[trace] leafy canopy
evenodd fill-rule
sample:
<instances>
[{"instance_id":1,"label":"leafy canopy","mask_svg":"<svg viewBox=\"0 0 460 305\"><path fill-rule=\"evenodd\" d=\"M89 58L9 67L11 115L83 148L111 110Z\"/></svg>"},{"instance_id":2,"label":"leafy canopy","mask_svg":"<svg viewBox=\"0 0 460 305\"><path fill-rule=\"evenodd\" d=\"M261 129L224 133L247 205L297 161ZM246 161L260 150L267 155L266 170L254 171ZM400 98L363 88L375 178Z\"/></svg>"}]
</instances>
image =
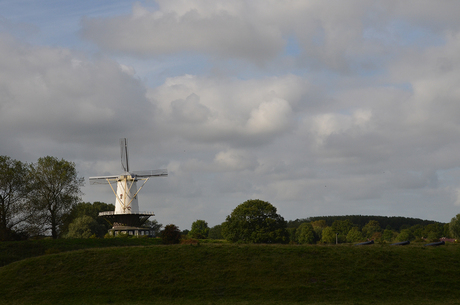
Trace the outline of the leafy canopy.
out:
<instances>
[{"instance_id":1,"label":"leafy canopy","mask_svg":"<svg viewBox=\"0 0 460 305\"><path fill-rule=\"evenodd\" d=\"M257 199L253 200L249 200L237 206L230 215L227 216L226 220L222 225L222 234L225 239L234 242L257 243L284 243L289 241L289 235L286 229L287 224L283 217L276 213L277 209L270 203Z\"/></svg>"},{"instance_id":2,"label":"leafy canopy","mask_svg":"<svg viewBox=\"0 0 460 305\"><path fill-rule=\"evenodd\" d=\"M209 230L208 224L206 221L202 220L196 220L196 221L192 223L191 231L188 234L191 238L204 239L208 238Z\"/></svg>"}]
</instances>

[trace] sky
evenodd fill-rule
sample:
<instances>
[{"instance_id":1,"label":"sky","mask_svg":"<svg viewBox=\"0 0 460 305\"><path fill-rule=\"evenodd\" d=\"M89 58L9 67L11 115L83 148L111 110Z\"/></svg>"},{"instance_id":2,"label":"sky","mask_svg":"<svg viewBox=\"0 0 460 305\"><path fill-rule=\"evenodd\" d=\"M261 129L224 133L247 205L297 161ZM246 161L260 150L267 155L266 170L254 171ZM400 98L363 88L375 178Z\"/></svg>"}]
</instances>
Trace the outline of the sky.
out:
<instances>
[{"instance_id":1,"label":"sky","mask_svg":"<svg viewBox=\"0 0 460 305\"><path fill-rule=\"evenodd\" d=\"M250 199L269 201L286 220L331 215L364 215L401 216L449 222L460 210L460 2L447 0L368 1L254 0L174 0L140 1L95 0L68 1L0 0L0 154L25 162L36 162L40 157L52 156L74 162L80 177L85 177L82 201L115 203L115 196L107 185L89 185L88 177L121 173L119 138L128 138L130 170L167 169L170 176L151 178L138 195L140 210L154 212L159 223L178 225L181 230L189 229L195 220L205 220L210 227L222 223L236 206Z\"/></svg>"}]
</instances>

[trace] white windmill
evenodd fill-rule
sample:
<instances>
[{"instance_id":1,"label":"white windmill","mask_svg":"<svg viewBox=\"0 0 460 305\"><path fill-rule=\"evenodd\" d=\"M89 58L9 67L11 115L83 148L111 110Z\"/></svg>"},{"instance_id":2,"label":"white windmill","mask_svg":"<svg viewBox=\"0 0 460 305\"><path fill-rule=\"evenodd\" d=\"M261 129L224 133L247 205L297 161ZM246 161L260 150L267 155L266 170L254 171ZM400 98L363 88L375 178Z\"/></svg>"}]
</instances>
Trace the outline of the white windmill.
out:
<instances>
[{"instance_id":1,"label":"white windmill","mask_svg":"<svg viewBox=\"0 0 460 305\"><path fill-rule=\"evenodd\" d=\"M109 184L115 196L115 211L105 212L99 213L99 216L104 217L112 223L113 227L111 233L116 234L119 232L124 232L135 235L147 233L148 229L139 227L150 217L156 215L152 212L139 212L138 194L150 177L163 177L168 175L167 170L165 169L141 171L129 171L127 138L120 139L121 159L122 169L125 171L119 175L114 175L91 177L89 179L91 185L96 184ZM141 187L137 188L137 181L144 181ZM116 190L112 187L116 182Z\"/></svg>"}]
</instances>

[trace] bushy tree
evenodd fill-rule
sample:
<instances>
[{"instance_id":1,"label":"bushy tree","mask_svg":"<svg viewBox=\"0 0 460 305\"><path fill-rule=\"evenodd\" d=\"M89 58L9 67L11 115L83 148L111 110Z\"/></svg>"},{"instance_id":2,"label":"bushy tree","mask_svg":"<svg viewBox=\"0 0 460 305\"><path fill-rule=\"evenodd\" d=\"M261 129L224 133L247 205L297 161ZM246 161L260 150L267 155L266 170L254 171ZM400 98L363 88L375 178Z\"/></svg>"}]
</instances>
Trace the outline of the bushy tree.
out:
<instances>
[{"instance_id":1,"label":"bushy tree","mask_svg":"<svg viewBox=\"0 0 460 305\"><path fill-rule=\"evenodd\" d=\"M311 223L302 223L296 230L296 239L298 243L303 244L314 244L316 240L315 233Z\"/></svg>"},{"instance_id":2,"label":"bushy tree","mask_svg":"<svg viewBox=\"0 0 460 305\"><path fill-rule=\"evenodd\" d=\"M449 227L450 233L452 237L457 239L460 238L460 214L457 214L456 216L452 218L449 224Z\"/></svg>"},{"instance_id":3,"label":"bushy tree","mask_svg":"<svg viewBox=\"0 0 460 305\"><path fill-rule=\"evenodd\" d=\"M37 163L33 164L30 171L30 176L32 179L32 190L31 203L34 207L34 224L37 229L44 231L50 230L54 240L59 237L60 229L73 206L79 202L81 194L80 187L83 186L83 178L79 177L74 163L62 159L60 160L54 157L48 156L47 157L39 158Z\"/></svg>"},{"instance_id":4,"label":"bushy tree","mask_svg":"<svg viewBox=\"0 0 460 305\"><path fill-rule=\"evenodd\" d=\"M400 242L405 241L411 241L415 238L410 229L403 229L398 235L396 239Z\"/></svg>"},{"instance_id":5,"label":"bushy tree","mask_svg":"<svg viewBox=\"0 0 460 305\"><path fill-rule=\"evenodd\" d=\"M350 220L346 219L344 220L335 220L331 226L334 232L334 243L335 241L335 234L339 233L338 234L337 238L340 243L346 242L346 237L349 231L354 227L353 223Z\"/></svg>"},{"instance_id":6,"label":"bushy tree","mask_svg":"<svg viewBox=\"0 0 460 305\"><path fill-rule=\"evenodd\" d=\"M346 237L347 242L351 243L358 242L363 240L363 235L361 231L356 227L353 227L348 233Z\"/></svg>"},{"instance_id":7,"label":"bushy tree","mask_svg":"<svg viewBox=\"0 0 460 305\"><path fill-rule=\"evenodd\" d=\"M161 231L160 232L160 237L162 241L163 244L177 244L180 242L181 236L181 232L178 227L173 224L170 224L165 226L165 228Z\"/></svg>"},{"instance_id":8,"label":"bushy tree","mask_svg":"<svg viewBox=\"0 0 460 305\"><path fill-rule=\"evenodd\" d=\"M206 221L202 220L196 220L196 221L192 223L191 231L187 234L192 238L200 239L204 239L208 238L209 230L208 224Z\"/></svg>"},{"instance_id":9,"label":"bushy tree","mask_svg":"<svg viewBox=\"0 0 460 305\"><path fill-rule=\"evenodd\" d=\"M322 220L319 220L311 222L311 224L314 230L318 240L321 240L322 238L322 233L323 229L327 227L326 221L324 219L320 219Z\"/></svg>"},{"instance_id":10,"label":"bushy tree","mask_svg":"<svg viewBox=\"0 0 460 305\"><path fill-rule=\"evenodd\" d=\"M392 242L397 235L393 230L389 229L385 229L382 235L382 239L385 241L390 242Z\"/></svg>"},{"instance_id":11,"label":"bushy tree","mask_svg":"<svg viewBox=\"0 0 460 305\"><path fill-rule=\"evenodd\" d=\"M362 233L364 237L368 238L372 238L373 234L377 232L381 232L382 230L378 221L374 220L370 220L362 229Z\"/></svg>"},{"instance_id":12,"label":"bushy tree","mask_svg":"<svg viewBox=\"0 0 460 305\"><path fill-rule=\"evenodd\" d=\"M96 237L100 237L104 235L104 227L97 222L96 220L89 216L85 215L77 218L69 225L69 230L65 237L68 238L89 238L93 236Z\"/></svg>"},{"instance_id":13,"label":"bushy tree","mask_svg":"<svg viewBox=\"0 0 460 305\"><path fill-rule=\"evenodd\" d=\"M423 237L425 237L429 239L430 240L435 240L440 238L443 236L444 226L443 224L439 223L432 223L434 224L430 224L426 225L423 231Z\"/></svg>"},{"instance_id":14,"label":"bushy tree","mask_svg":"<svg viewBox=\"0 0 460 305\"><path fill-rule=\"evenodd\" d=\"M333 228L331 227L327 227L322 230L322 237L321 241L324 243L335 243L336 241L336 234Z\"/></svg>"},{"instance_id":15,"label":"bushy tree","mask_svg":"<svg viewBox=\"0 0 460 305\"><path fill-rule=\"evenodd\" d=\"M73 206L70 212L65 219L62 226L61 225L62 234L66 235L69 231L69 227L70 223L74 222L78 218L84 216L88 216L95 220L99 224L102 231L96 235L99 237L103 237L108 231L112 226L105 218L98 216L100 212L110 211L114 211L116 207L112 204L109 204L102 202L97 201L92 203L88 202L80 202Z\"/></svg>"},{"instance_id":16,"label":"bushy tree","mask_svg":"<svg viewBox=\"0 0 460 305\"><path fill-rule=\"evenodd\" d=\"M286 228L287 224L283 217L276 213L277 209L273 205L268 202L256 199L257 200L249 200L237 206L222 225L222 235L228 240L233 242L260 243L286 243L290 239Z\"/></svg>"},{"instance_id":17,"label":"bushy tree","mask_svg":"<svg viewBox=\"0 0 460 305\"><path fill-rule=\"evenodd\" d=\"M27 198L29 192L28 165L13 159L7 156L0 156L0 240L7 240L14 239L19 236L16 231L24 231L24 228L31 216L31 210L28 205Z\"/></svg>"},{"instance_id":18,"label":"bushy tree","mask_svg":"<svg viewBox=\"0 0 460 305\"><path fill-rule=\"evenodd\" d=\"M217 225L209 229L208 238L213 239L223 239L223 237L221 233L221 229L222 227L221 225Z\"/></svg>"}]
</instances>

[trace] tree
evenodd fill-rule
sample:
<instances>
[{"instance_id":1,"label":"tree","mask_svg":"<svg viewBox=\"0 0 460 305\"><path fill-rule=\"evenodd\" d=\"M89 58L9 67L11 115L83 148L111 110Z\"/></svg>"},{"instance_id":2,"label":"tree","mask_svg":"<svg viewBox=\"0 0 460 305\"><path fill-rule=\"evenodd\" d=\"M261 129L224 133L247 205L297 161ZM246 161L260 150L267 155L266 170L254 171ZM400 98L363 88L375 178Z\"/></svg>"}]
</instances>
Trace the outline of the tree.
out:
<instances>
[{"instance_id":1,"label":"tree","mask_svg":"<svg viewBox=\"0 0 460 305\"><path fill-rule=\"evenodd\" d=\"M208 238L213 239L223 239L223 237L221 233L222 225L217 225L209 229Z\"/></svg>"},{"instance_id":2,"label":"tree","mask_svg":"<svg viewBox=\"0 0 460 305\"><path fill-rule=\"evenodd\" d=\"M103 237L108 231L112 226L105 218L98 216L100 212L110 211L114 211L116 207L112 204L109 204L102 202L97 201L92 203L88 202L80 202L73 206L71 210L65 218L61 227L61 234L66 235L68 232L70 223L74 222L78 218L84 216L89 216L92 218L100 225L101 231L98 230L97 237Z\"/></svg>"},{"instance_id":3,"label":"tree","mask_svg":"<svg viewBox=\"0 0 460 305\"><path fill-rule=\"evenodd\" d=\"M85 215L77 218L69 225L69 230L65 237L68 238L89 238L93 236L100 237L101 233L104 231L104 227L99 224L96 220L89 216Z\"/></svg>"},{"instance_id":4,"label":"tree","mask_svg":"<svg viewBox=\"0 0 460 305\"><path fill-rule=\"evenodd\" d=\"M313 228L318 239L319 240L323 239L322 238L322 233L323 229L327 227L326 221L324 219L320 219L322 220L319 220L311 222L311 224Z\"/></svg>"},{"instance_id":5,"label":"tree","mask_svg":"<svg viewBox=\"0 0 460 305\"><path fill-rule=\"evenodd\" d=\"M346 237L347 242L351 243L358 242L363 240L363 235L361 231L356 227L353 227L348 233Z\"/></svg>"},{"instance_id":6,"label":"tree","mask_svg":"<svg viewBox=\"0 0 460 305\"><path fill-rule=\"evenodd\" d=\"M192 238L201 239L205 239L208 237L209 231L208 223L206 221L202 220L196 220L196 221L192 223L191 231L190 231L188 235Z\"/></svg>"},{"instance_id":7,"label":"tree","mask_svg":"<svg viewBox=\"0 0 460 305\"><path fill-rule=\"evenodd\" d=\"M362 229L362 233L364 237L369 238L370 238L377 232L381 232L382 230L378 221L374 220L370 220Z\"/></svg>"},{"instance_id":8,"label":"tree","mask_svg":"<svg viewBox=\"0 0 460 305\"><path fill-rule=\"evenodd\" d=\"M31 168L32 187L33 191L31 201L35 210L35 226L44 231L50 230L53 239L58 238L60 231L60 226L62 226L67 215L75 204L80 201L81 192L79 187L83 186L83 178L78 177L77 171L74 163L62 159L60 160L54 157L48 156L47 157L39 158L37 163L33 164Z\"/></svg>"},{"instance_id":9,"label":"tree","mask_svg":"<svg viewBox=\"0 0 460 305\"><path fill-rule=\"evenodd\" d=\"M322 230L322 242L327 243L335 243L336 241L336 233L332 227L327 227Z\"/></svg>"},{"instance_id":10,"label":"tree","mask_svg":"<svg viewBox=\"0 0 460 305\"><path fill-rule=\"evenodd\" d=\"M231 214L227 216L226 220L222 225L222 235L228 240L233 242L260 243L285 243L289 241L289 236L286 228L287 224L283 217L276 213L278 211L271 203L256 199L254 200L249 200L239 205L233 210Z\"/></svg>"},{"instance_id":11,"label":"tree","mask_svg":"<svg viewBox=\"0 0 460 305\"><path fill-rule=\"evenodd\" d=\"M149 228L153 231L153 236L158 236L160 233L160 231L163 226L163 225L159 223L156 219L151 220L153 221L147 220L146 220L144 224L141 226Z\"/></svg>"},{"instance_id":12,"label":"tree","mask_svg":"<svg viewBox=\"0 0 460 305\"><path fill-rule=\"evenodd\" d=\"M178 227L173 224L168 224L170 225L166 225L164 229L160 232L160 236L163 244L177 244L180 242L181 236L181 232Z\"/></svg>"},{"instance_id":13,"label":"tree","mask_svg":"<svg viewBox=\"0 0 460 305\"><path fill-rule=\"evenodd\" d=\"M388 242L392 242L393 240L396 236L395 237L396 233L393 230L389 229L385 229L383 233L382 238L383 240Z\"/></svg>"},{"instance_id":14,"label":"tree","mask_svg":"<svg viewBox=\"0 0 460 305\"><path fill-rule=\"evenodd\" d=\"M396 239L400 242L405 241L409 241L414 240L414 236L411 231L410 229L403 229L398 235Z\"/></svg>"},{"instance_id":15,"label":"tree","mask_svg":"<svg viewBox=\"0 0 460 305\"><path fill-rule=\"evenodd\" d=\"M460 214L457 214L456 216L452 218L449 224L449 227L450 233L452 237L457 239L460 238Z\"/></svg>"},{"instance_id":16,"label":"tree","mask_svg":"<svg viewBox=\"0 0 460 305\"><path fill-rule=\"evenodd\" d=\"M24 225L30 218L30 210L27 203L27 198L29 190L28 169L28 165L13 159L7 156L0 156L0 240L5 240L14 239L14 230L23 230Z\"/></svg>"},{"instance_id":17,"label":"tree","mask_svg":"<svg viewBox=\"0 0 460 305\"><path fill-rule=\"evenodd\" d=\"M337 220L332 224L332 228L335 234L339 233L337 237L339 242L346 242L346 237L348 233L354 226L352 222L348 219L344 219L346 220ZM334 243L335 241L335 235L334 237Z\"/></svg>"},{"instance_id":18,"label":"tree","mask_svg":"<svg viewBox=\"0 0 460 305\"><path fill-rule=\"evenodd\" d=\"M313 227L310 223L303 223L297 228L296 233L296 238L298 243L303 244L314 244L316 240L315 235L315 233Z\"/></svg>"}]
</instances>

